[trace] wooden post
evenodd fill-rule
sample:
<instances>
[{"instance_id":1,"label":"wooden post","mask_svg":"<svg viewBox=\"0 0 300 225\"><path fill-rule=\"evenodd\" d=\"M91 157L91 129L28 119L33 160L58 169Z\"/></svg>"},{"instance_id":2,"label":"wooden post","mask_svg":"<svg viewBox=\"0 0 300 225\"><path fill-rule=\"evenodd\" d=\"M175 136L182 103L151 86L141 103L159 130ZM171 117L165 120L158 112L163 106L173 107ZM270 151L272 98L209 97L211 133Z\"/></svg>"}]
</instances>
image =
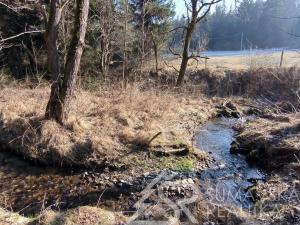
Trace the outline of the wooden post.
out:
<instances>
[{"instance_id":1,"label":"wooden post","mask_svg":"<svg viewBox=\"0 0 300 225\"><path fill-rule=\"evenodd\" d=\"M284 50L282 50L280 63L280 67L282 67L284 54Z\"/></svg>"}]
</instances>

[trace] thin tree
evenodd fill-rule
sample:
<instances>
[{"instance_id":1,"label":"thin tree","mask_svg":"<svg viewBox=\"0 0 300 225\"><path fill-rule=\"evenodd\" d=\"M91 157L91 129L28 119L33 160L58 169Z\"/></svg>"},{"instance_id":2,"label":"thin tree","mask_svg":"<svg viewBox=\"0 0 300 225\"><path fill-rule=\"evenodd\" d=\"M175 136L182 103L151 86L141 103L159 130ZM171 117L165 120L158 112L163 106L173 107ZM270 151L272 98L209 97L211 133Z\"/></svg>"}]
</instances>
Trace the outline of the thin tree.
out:
<instances>
[{"instance_id":1,"label":"thin tree","mask_svg":"<svg viewBox=\"0 0 300 225\"><path fill-rule=\"evenodd\" d=\"M125 0L124 5L125 3L125 17L124 21L123 44L123 60L122 71L123 83L123 87L126 87L127 82L126 78L127 80L127 38L128 20L128 10L129 12L128 0Z\"/></svg>"},{"instance_id":2,"label":"thin tree","mask_svg":"<svg viewBox=\"0 0 300 225\"><path fill-rule=\"evenodd\" d=\"M181 86L184 80L184 76L186 72L188 61L193 58L201 58L201 56L197 56L193 54L190 55L189 52L190 45L192 38L192 36L195 30L197 24L204 20L206 16L207 16L211 9L212 5L216 4L222 1L223 0L212 0L208 1L200 0L185 0L185 4L187 12L187 23L185 27L185 33L183 51L181 55L182 59L176 86Z\"/></svg>"},{"instance_id":3,"label":"thin tree","mask_svg":"<svg viewBox=\"0 0 300 225\"><path fill-rule=\"evenodd\" d=\"M67 121L70 109L70 105L74 92L79 70L81 58L83 50L87 24L89 4L89 0L76 0L76 6L74 27L63 73L63 77L60 68L60 64L57 44L58 32L58 28L63 8L66 5L61 5L59 0L50 0L50 11L46 34L47 53L48 63L48 69L52 76L53 82L52 84L50 98L46 110L45 117L48 119L55 119L58 123L63 124Z\"/></svg>"}]
</instances>

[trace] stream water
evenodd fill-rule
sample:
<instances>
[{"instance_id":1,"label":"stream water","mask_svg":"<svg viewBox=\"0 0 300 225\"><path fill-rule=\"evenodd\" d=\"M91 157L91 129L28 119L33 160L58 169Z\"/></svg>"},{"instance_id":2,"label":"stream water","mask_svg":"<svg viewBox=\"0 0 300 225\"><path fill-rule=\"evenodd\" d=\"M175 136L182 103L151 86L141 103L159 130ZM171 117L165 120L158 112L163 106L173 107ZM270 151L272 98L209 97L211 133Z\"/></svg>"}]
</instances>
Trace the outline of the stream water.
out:
<instances>
[{"instance_id":1,"label":"stream water","mask_svg":"<svg viewBox=\"0 0 300 225\"><path fill-rule=\"evenodd\" d=\"M93 172L79 171L73 171L61 169L46 168L34 165L10 154L0 151L0 206L26 215L35 214L45 207L50 207L54 209L62 209L71 208L82 205L98 205L100 196L104 205L113 210L121 210L112 205L128 207L128 203L122 203L118 196L126 188L122 187L117 190L107 188L114 186L112 179L105 174ZM211 168L200 173L201 181L201 190L207 194L212 201L222 204L235 205L241 207L247 208L251 207L252 202L246 189L253 185L254 180L264 179L264 174L257 168L247 163L243 156L230 154L230 145L234 138L235 133L232 127L242 121L229 119L219 119L207 123L196 135L197 146L201 149L210 153L215 160ZM132 184L134 187L138 185ZM108 202L112 203L107 205Z\"/></svg>"},{"instance_id":2,"label":"stream water","mask_svg":"<svg viewBox=\"0 0 300 225\"><path fill-rule=\"evenodd\" d=\"M196 135L196 143L198 148L207 152L214 158L215 162L213 167L201 173L201 179L204 183L202 190L208 194L210 199L214 202L221 204L233 205L249 209L253 206L253 199L251 195L247 190L258 180L264 180L265 176L263 172L254 165L249 164L243 155L235 155L230 153L231 144L236 134L233 127L245 122L240 119L232 119L222 118L207 123Z\"/></svg>"}]
</instances>

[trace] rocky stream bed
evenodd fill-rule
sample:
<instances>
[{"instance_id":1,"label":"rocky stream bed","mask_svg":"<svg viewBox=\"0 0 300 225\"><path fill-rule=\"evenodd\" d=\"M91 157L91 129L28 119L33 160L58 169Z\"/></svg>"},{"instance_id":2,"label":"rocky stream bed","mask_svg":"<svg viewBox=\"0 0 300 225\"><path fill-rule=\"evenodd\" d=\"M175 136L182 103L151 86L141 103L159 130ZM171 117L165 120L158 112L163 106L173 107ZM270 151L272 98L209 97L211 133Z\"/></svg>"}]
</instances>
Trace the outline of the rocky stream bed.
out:
<instances>
[{"instance_id":1,"label":"rocky stream bed","mask_svg":"<svg viewBox=\"0 0 300 225\"><path fill-rule=\"evenodd\" d=\"M132 216L142 206L138 204L142 198L149 204L160 205L159 209L166 209L176 203L186 201L185 204L193 204L201 198L210 203L222 206L231 206L251 211L255 199L248 191L257 181L265 179L265 174L255 166L248 164L244 156L230 154L230 147L236 133L233 129L245 121L238 119L227 119L223 118L210 121L197 132L194 137L196 147L207 152L210 156L211 160L209 169L189 172L166 170L154 172L148 172L141 174L130 174L107 168L101 171L73 170L47 168L37 165L33 165L3 151L0 155L0 175L1 179L0 190L2 207L26 215L35 215L46 208L57 210L63 210L85 205L97 206L114 211L121 211L128 216ZM135 218L147 220L159 217L159 210L150 210ZM153 190L150 194L144 190ZM191 219L185 216L185 220Z\"/></svg>"}]
</instances>

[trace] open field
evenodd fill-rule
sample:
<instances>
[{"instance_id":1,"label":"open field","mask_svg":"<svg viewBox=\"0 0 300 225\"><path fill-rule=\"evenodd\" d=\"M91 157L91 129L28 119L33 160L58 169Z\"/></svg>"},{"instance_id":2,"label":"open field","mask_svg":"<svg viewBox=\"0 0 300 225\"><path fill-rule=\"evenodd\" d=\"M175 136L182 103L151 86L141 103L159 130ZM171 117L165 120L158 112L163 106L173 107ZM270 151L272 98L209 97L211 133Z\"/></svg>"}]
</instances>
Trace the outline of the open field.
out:
<instances>
[{"instance_id":1,"label":"open field","mask_svg":"<svg viewBox=\"0 0 300 225\"><path fill-rule=\"evenodd\" d=\"M197 61L193 60L190 61L189 66L190 70L202 69L206 68L216 70L214 69L223 70L230 69L234 70L249 69L260 68L279 67L281 58L281 52L270 53L258 52L257 53L248 51L248 54L240 55L235 55L231 56L228 52L228 56L210 56L205 67L205 60L201 59L197 64ZM300 54L295 51L285 51L283 59L283 64L282 62L283 67L296 67L300 66ZM175 60L166 60L168 65L174 65L178 70L180 65L180 60L173 59ZM163 65L167 67L169 66Z\"/></svg>"}]
</instances>

